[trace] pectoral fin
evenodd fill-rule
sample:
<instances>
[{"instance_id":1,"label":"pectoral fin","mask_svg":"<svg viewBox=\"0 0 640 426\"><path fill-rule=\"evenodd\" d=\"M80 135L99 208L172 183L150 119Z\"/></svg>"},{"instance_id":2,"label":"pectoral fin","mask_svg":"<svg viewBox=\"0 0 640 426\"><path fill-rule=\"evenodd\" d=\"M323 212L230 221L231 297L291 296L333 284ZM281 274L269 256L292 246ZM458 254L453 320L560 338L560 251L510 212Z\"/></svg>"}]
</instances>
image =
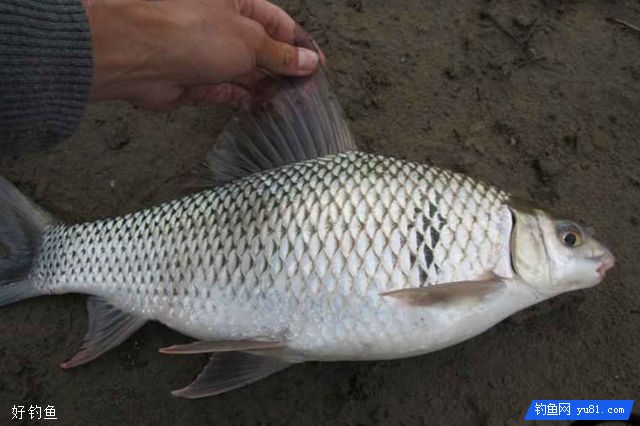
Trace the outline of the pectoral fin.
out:
<instances>
[{"instance_id":1,"label":"pectoral fin","mask_svg":"<svg viewBox=\"0 0 640 426\"><path fill-rule=\"evenodd\" d=\"M224 352L212 355L209 363L193 382L186 387L172 392L172 395L190 399L216 395L230 391L267 377L292 365L291 363L275 357L262 356L241 352Z\"/></svg>"},{"instance_id":2,"label":"pectoral fin","mask_svg":"<svg viewBox=\"0 0 640 426\"><path fill-rule=\"evenodd\" d=\"M230 341L201 341L180 345L175 345L168 347L159 349L159 352L166 354L192 354L220 352L247 351L282 348L286 345L285 341L241 340Z\"/></svg>"},{"instance_id":3,"label":"pectoral fin","mask_svg":"<svg viewBox=\"0 0 640 426\"><path fill-rule=\"evenodd\" d=\"M505 283L498 278L481 281L465 281L461 282L445 283L423 287L403 289L382 293L382 296L392 297L401 301L411 306L427 306L444 303L452 302L463 299L474 299L481 300L490 295L498 293L506 287Z\"/></svg>"}]
</instances>

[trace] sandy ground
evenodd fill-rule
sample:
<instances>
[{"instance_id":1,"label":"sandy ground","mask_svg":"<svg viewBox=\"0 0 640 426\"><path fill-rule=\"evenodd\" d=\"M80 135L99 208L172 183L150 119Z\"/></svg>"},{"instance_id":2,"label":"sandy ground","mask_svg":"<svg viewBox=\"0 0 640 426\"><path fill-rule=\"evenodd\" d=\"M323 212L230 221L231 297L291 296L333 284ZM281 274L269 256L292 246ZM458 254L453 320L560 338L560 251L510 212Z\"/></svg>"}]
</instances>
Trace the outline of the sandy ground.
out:
<instances>
[{"instance_id":1,"label":"sandy ground","mask_svg":"<svg viewBox=\"0 0 640 426\"><path fill-rule=\"evenodd\" d=\"M206 357L174 357L157 354L158 347L187 340L158 324L149 324L118 348L84 367L65 372L57 367L80 343L86 327L85 297L77 295L32 300L0 310L0 424L7 424L12 404L53 404L63 424L318 424L519 425L532 398L640 398L640 261L640 146L638 142L640 97L640 33L606 18L618 18L640 26L640 4L636 1L537 1L354 0L288 1L281 4L317 38L329 59L329 75L362 149L456 169L527 198L596 229L600 238L610 244L620 262L600 287L562 296L518 314L477 338L434 354L391 362L305 364L223 397L194 401L172 398L168 392L189 382L205 363ZM128 212L175 197L184 181L211 146L231 112L218 108L185 108L167 115L136 111L122 104L92 106L75 137L47 153L32 154L0 162L0 172L43 206L65 221L84 221Z\"/></svg>"}]
</instances>

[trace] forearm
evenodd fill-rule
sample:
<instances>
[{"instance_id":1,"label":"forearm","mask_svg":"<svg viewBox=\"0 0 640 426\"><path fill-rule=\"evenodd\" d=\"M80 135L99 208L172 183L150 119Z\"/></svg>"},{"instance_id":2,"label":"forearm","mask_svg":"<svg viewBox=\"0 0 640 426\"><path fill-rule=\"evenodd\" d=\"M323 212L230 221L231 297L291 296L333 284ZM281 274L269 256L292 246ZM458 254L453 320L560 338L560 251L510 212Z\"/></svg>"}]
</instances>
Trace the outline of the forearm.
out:
<instances>
[{"instance_id":1,"label":"forearm","mask_svg":"<svg viewBox=\"0 0 640 426\"><path fill-rule=\"evenodd\" d=\"M0 155L32 149L57 142L72 134L82 117L88 97L92 74L91 39L88 23L80 0L0 0Z\"/></svg>"}]
</instances>

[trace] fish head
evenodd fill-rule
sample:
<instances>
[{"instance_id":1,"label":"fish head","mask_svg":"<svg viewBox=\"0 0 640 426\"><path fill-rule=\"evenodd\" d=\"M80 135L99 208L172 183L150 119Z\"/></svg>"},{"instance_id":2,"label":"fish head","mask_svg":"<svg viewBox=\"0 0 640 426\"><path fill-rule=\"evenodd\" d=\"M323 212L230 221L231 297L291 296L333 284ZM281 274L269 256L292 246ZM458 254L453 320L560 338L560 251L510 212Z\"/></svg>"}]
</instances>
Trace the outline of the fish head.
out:
<instances>
[{"instance_id":1,"label":"fish head","mask_svg":"<svg viewBox=\"0 0 640 426\"><path fill-rule=\"evenodd\" d=\"M511 262L515 274L542 296L547 297L574 290L595 286L603 280L607 271L615 265L615 258L609 249L593 237L592 232L569 220L559 219L542 210L511 208L514 223L511 238Z\"/></svg>"}]
</instances>

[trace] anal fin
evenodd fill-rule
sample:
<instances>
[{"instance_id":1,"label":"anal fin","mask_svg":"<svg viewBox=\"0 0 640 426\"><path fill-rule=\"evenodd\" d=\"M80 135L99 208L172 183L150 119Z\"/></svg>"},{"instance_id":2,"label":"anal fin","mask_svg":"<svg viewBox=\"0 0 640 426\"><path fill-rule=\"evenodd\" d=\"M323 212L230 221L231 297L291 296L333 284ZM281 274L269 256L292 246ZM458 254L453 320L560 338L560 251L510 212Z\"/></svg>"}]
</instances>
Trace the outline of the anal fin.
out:
<instances>
[{"instance_id":1,"label":"anal fin","mask_svg":"<svg viewBox=\"0 0 640 426\"><path fill-rule=\"evenodd\" d=\"M146 320L131 314L126 313L116 308L104 299L94 296L90 296L87 301L88 319L88 329L86 333L82 344L74 356L69 360L59 365L66 370L86 363L98 357L109 350L120 344L141 327L145 324Z\"/></svg>"},{"instance_id":2,"label":"anal fin","mask_svg":"<svg viewBox=\"0 0 640 426\"><path fill-rule=\"evenodd\" d=\"M443 303L448 303L463 299L470 299L481 300L489 295L498 293L507 286L500 278L496 277L488 280L445 283L423 287L402 289L383 293L381 295L395 298L404 303L411 306L428 306Z\"/></svg>"},{"instance_id":3,"label":"anal fin","mask_svg":"<svg viewBox=\"0 0 640 426\"><path fill-rule=\"evenodd\" d=\"M262 340L231 340L229 341L201 341L180 345L175 345L168 347L159 349L159 352L166 354L192 354L220 352L246 351L283 348L286 344L283 340L270 341Z\"/></svg>"},{"instance_id":4,"label":"anal fin","mask_svg":"<svg viewBox=\"0 0 640 426\"><path fill-rule=\"evenodd\" d=\"M276 357L263 356L242 352L223 352L212 355L209 363L193 382L186 387L172 392L174 396L192 399L216 395L224 393L241 387L267 377L289 367L292 363Z\"/></svg>"}]
</instances>

